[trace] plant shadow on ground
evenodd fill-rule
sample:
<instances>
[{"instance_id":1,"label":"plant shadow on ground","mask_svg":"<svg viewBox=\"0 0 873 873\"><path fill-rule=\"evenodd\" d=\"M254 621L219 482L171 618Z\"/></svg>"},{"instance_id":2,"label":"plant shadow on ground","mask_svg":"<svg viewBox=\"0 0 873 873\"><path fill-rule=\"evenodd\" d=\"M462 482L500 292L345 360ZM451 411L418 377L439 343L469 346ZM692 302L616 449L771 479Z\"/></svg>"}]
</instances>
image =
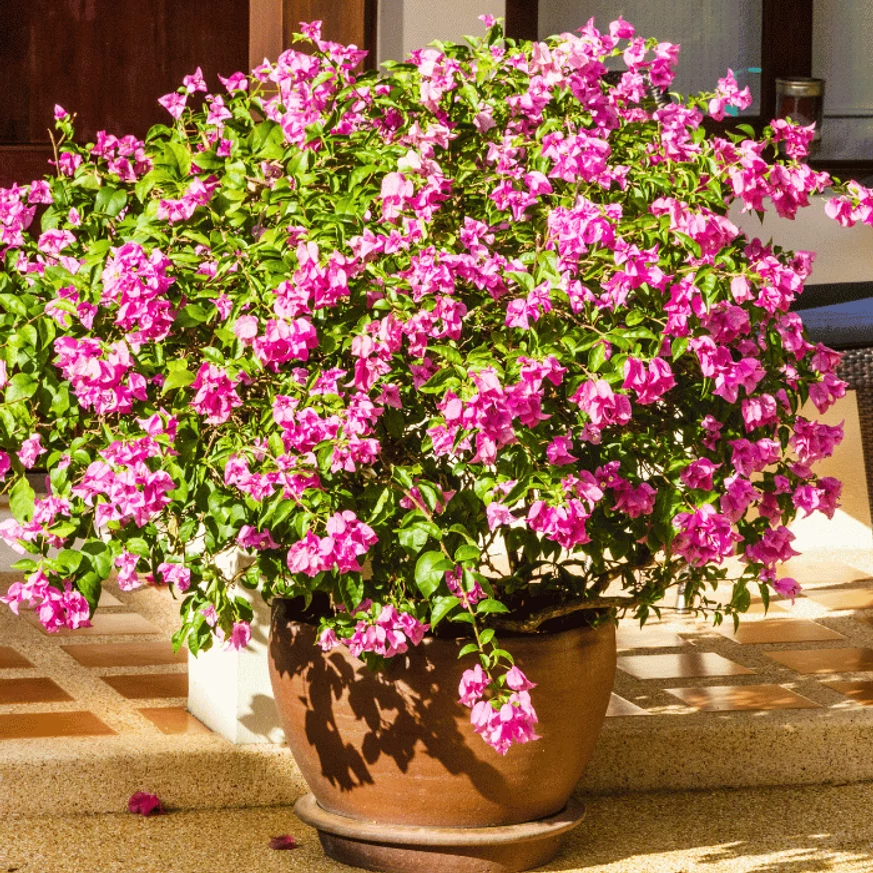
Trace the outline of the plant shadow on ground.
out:
<instances>
[{"instance_id":1,"label":"plant shadow on ground","mask_svg":"<svg viewBox=\"0 0 873 873\"><path fill-rule=\"evenodd\" d=\"M623 862L633 859L637 869L660 873L681 873L710 869L715 873L742 871L758 873L816 873L820 871L863 873L873 870L873 819L867 812L873 803L873 783L862 783L850 785L773 788L606 796L586 799L588 814L582 825L568 837L563 853L543 871L600 870L624 870ZM628 821L634 821L633 833L628 830Z\"/></svg>"}]
</instances>

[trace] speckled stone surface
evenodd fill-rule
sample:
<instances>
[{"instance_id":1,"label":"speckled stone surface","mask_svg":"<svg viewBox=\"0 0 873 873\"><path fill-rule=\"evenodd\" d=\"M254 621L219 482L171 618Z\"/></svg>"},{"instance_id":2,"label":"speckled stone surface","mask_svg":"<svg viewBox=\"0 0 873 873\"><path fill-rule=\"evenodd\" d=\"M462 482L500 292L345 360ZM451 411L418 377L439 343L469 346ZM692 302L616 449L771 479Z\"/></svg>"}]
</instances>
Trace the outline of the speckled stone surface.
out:
<instances>
[{"instance_id":1,"label":"speckled stone surface","mask_svg":"<svg viewBox=\"0 0 873 873\"><path fill-rule=\"evenodd\" d=\"M810 873L814 871L869 873L873 868L873 784L843 786L638 794L590 798L586 820L566 839L564 850L552 863L538 869L543 873ZM324 858L315 832L297 820L290 807L174 812L153 819L126 814L74 817L0 818L0 871L16 870L25 873L200 873L207 870L267 873L346 873L352 869ZM287 852L270 850L269 838L291 833L300 846Z\"/></svg>"}]
</instances>

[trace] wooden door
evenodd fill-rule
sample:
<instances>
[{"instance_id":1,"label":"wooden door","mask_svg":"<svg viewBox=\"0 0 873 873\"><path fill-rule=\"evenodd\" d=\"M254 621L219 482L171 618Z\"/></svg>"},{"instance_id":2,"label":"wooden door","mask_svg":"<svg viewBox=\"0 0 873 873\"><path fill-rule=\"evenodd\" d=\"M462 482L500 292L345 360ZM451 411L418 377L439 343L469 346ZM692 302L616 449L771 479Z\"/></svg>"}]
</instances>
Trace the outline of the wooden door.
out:
<instances>
[{"instance_id":1,"label":"wooden door","mask_svg":"<svg viewBox=\"0 0 873 873\"><path fill-rule=\"evenodd\" d=\"M133 134L141 137L152 124L169 119L156 98L179 87L183 77L200 65L210 86L218 86L216 75L249 69L249 0L0 0L0 187L16 181L25 183L49 171L46 163L51 154L48 131L53 125L53 106L58 103L76 116L77 140L93 141L97 131L104 129L115 135Z\"/></svg>"}]
</instances>

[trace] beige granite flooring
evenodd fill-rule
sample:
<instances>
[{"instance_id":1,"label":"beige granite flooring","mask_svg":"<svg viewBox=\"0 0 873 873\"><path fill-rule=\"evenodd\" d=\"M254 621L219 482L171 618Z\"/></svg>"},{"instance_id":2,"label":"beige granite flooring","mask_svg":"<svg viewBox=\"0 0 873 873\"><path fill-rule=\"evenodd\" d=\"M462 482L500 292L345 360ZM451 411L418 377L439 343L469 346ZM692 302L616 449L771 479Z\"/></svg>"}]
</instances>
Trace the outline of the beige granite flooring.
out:
<instances>
[{"instance_id":1,"label":"beige granite flooring","mask_svg":"<svg viewBox=\"0 0 873 873\"><path fill-rule=\"evenodd\" d=\"M639 794L589 799L586 820L567 837L563 852L539 873L774 873L869 873L873 868L873 784ZM353 869L324 858L315 832L296 819L290 806L253 809L176 811L160 817L144 818L130 814L0 819L0 870L30 873L201 873L208 870L255 871L262 873L350 873ZM294 835L300 846L292 851L271 851L269 838L284 834Z\"/></svg>"}]
</instances>

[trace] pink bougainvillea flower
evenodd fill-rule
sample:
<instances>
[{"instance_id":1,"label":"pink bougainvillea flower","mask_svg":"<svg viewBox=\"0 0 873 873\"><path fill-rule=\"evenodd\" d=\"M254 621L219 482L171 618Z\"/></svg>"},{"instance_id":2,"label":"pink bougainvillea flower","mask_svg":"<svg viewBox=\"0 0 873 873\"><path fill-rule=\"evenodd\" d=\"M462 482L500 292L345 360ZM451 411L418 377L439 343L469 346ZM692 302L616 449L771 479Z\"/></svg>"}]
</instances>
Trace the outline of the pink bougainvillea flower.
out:
<instances>
[{"instance_id":1,"label":"pink bougainvillea flower","mask_svg":"<svg viewBox=\"0 0 873 873\"><path fill-rule=\"evenodd\" d=\"M486 688L490 685L492 680L478 663L472 668L464 671L458 689L460 703L470 708L481 699Z\"/></svg>"},{"instance_id":2,"label":"pink bougainvillea flower","mask_svg":"<svg viewBox=\"0 0 873 873\"><path fill-rule=\"evenodd\" d=\"M775 579L772 583L773 588L782 596L790 599L793 605L796 597L802 592L801 585L794 579L789 577Z\"/></svg>"},{"instance_id":3,"label":"pink bougainvillea flower","mask_svg":"<svg viewBox=\"0 0 873 873\"><path fill-rule=\"evenodd\" d=\"M243 72L236 72L226 78L219 74L218 78L229 92L236 91L244 91L248 89L248 78Z\"/></svg>"},{"instance_id":4,"label":"pink bougainvillea flower","mask_svg":"<svg viewBox=\"0 0 873 873\"><path fill-rule=\"evenodd\" d=\"M300 844L295 837L289 834L285 834L279 836L271 837L269 841L269 848L273 850L289 850L299 848Z\"/></svg>"},{"instance_id":5,"label":"pink bougainvillea flower","mask_svg":"<svg viewBox=\"0 0 873 873\"><path fill-rule=\"evenodd\" d=\"M183 78L183 84L188 94L198 92L206 92L207 88L201 68L198 66L193 74L187 75Z\"/></svg>"},{"instance_id":6,"label":"pink bougainvillea flower","mask_svg":"<svg viewBox=\"0 0 873 873\"><path fill-rule=\"evenodd\" d=\"M247 647L251 639L251 628L249 622L243 621L238 621L233 624L230 638L226 644L226 648L239 651Z\"/></svg>"},{"instance_id":7,"label":"pink bougainvillea flower","mask_svg":"<svg viewBox=\"0 0 873 873\"><path fill-rule=\"evenodd\" d=\"M129 798L128 805L129 812L144 816L163 815L165 811L160 800L156 795L143 792L136 792Z\"/></svg>"},{"instance_id":8,"label":"pink bougainvillea flower","mask_svg":"<svg viewBox=\"0 0 873 873\"><path fill-rule=\"evenodd\" d=\"M17 454L19 459L24 467L30 469L35 465L39 457L45 453L46 449L41 446L41 434L33 434L23 442L21 448Z\"/></svg>"},{"instance_id":9,"label":"pink bougainvillea flower","mask_svg":"<svg viewBox=\"0 0 873 873\"><path fill-rule=\"evenodd\" d=\"M159 574L160 574L165 584L172 584L178 591L184 592L189 589L191 581L191 571L187 568L179 564L173 563L163 562L156 567Z\"/></svg>"},{"instance_id":10,"label":"pink bougainvillea flower","mask_svg":"<svg viewBox=\"0 0 873 873\"><path fill-rule=\"evenodd\" d=\"M174 119L178 120L181 116L185 108L187 100L187 94L183 94L176 92L172 92L162 96L158 99L158 103L165 108Z\"/></svg>"},{"instance_id":11,"label":"pink bougainvillea flower","mask_svg":"<svg viewBox=\"0 0 873 873\"><path fill-rule=\"evenodd\" d=\"M122 553L115 559L115 565L118 569L117 580L119 587L122 591L129 591L141 587L143 583L136 573L136 568L138 556L122 549Z\"/></svg>"}]
</instances>

